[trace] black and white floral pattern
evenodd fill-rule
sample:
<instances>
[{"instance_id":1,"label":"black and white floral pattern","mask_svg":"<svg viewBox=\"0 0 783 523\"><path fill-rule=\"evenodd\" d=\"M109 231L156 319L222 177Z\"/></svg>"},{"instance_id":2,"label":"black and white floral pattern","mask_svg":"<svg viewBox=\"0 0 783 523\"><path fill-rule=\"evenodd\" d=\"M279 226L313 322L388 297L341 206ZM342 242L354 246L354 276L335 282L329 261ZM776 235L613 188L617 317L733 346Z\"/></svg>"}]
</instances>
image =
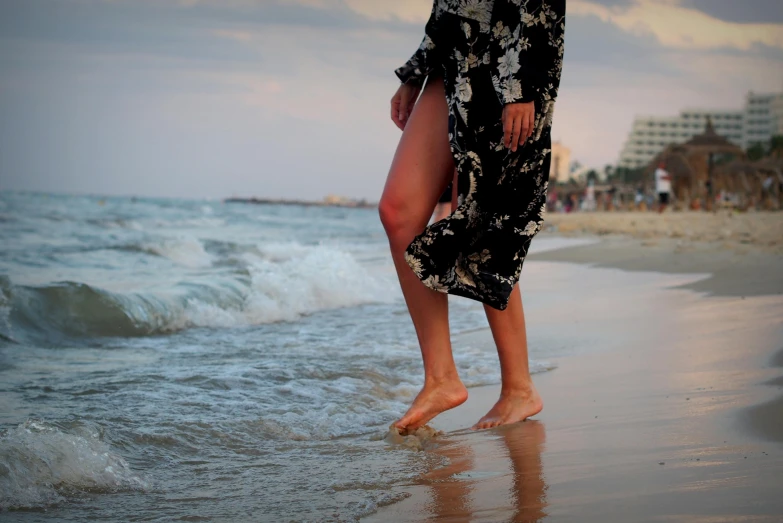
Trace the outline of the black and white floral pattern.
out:
<instances>
[{"instance_id":1,"label":"black and white floral pattern","mask_svg":"<svg viewBox=\"0 0 783 523\"><path fill-rule=\"evenodd\" d=\"M435 0L422 43L411 59L395 72L402 82L421 85L429 75L443 75L449 109L449 139L458 173L458 207L452 215L431 225L411 243L406 252L406 261L425 285L435 290L474 299L503 310L516 283L533 237L542 227L548 180L551 148L550 128L562 67L566 0ZM535 102L536 114L534 134L515 153L504 147L501 115L505 103Z\"/></svg>"}]
</instances>

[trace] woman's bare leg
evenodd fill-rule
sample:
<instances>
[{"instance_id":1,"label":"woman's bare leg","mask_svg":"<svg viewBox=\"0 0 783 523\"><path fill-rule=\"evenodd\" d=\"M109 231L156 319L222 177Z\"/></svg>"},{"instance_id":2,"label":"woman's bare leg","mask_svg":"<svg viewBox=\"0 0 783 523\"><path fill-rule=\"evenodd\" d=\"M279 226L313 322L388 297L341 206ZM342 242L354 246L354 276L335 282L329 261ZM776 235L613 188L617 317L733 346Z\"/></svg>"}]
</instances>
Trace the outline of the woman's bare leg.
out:
<instances>
[{"instance_id":1,"label":"woman's bare leg","mask_svg":"<svg viewBox=\"0 0 783 523\"><path fill-rule=\"evenodd\" d=\"M427 84L406 125L395 155L379 206L380 216L389 240L392 256L406 303L416 331L423 358L425 377L424 386L405 415L395 423L396 427L413 429L423 425L442 412L463 403L467 398L467 390L459 379L452 355L449 333L447 296L425 287L405 262L404 252L414 237L423 231L440 196L447 186L455 168L448 141L448 113L442 80L437 79Z\"/></svg>"},{"instance_id":2,"label":"woman's bare leg","mask_svg":"<svg viewBox=\"0 0 783 523\"><path fill-rule=\"evenodd\" d=\"M512 292L507 309L502 311L486 306L485 310L499 355L502 382L500 398L494 406L473 428L483 429L521 421L540 412L543 407L543 402L534 386L530 375L529 368L525 322L520 290L518 283Z\"/></svg>"}]
</instances>

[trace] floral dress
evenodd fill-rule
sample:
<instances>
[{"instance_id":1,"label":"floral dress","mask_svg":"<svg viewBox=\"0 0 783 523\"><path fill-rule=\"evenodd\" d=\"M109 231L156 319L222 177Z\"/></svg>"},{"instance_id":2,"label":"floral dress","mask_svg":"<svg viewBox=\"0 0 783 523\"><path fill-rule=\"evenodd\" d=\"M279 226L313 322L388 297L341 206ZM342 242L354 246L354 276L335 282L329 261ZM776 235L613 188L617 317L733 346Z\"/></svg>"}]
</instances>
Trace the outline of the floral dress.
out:
<instances>
[{"instance_id":1,"label":"floral dress","mask_svg":"<svg viewBox=\"0 0 783 523\"><path fill-rule=\"evenodd\" d=\"M410 60L395 72L402 82L421 85L429 75L443 76L449 113L449 141L458 174L458 207L452 215L429 226L407 248L405 256L407 263L428 288L473 299L502 310L507 307L509 296L518 279L532 239L542 226L550 164L552 115L562 66L566 0L435 0L422 43ZM506 103L535 102L536 115L533 134L515 153L503 145L502 109Z\"/></svg>"}]
</instances>

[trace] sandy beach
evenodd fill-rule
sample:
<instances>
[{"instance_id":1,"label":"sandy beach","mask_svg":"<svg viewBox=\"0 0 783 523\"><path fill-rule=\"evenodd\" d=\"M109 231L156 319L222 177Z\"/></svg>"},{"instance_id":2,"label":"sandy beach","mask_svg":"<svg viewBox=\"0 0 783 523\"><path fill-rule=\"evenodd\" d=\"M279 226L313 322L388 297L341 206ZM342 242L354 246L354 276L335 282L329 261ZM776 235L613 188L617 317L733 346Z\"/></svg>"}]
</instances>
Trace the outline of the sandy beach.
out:
<instances>
[{"instance_id":1,"label":"sandy beach","mask_svg":"<svg viewBox=\"0 0 783 523\"><path fill-rule=\"evenodd\" d=\"M591 244L531 255L522 279L523 287L541 288L547 284L535 278L548 266L579 263L573 286L578 306L561 301L527 316L529 325L558 324L546 333L562 338L564 344L581 343L590 348L579 355L553 359L556 370L533 376L546 405L543 412L532 420L494 430L475 432L468 428L494 403L500 390L498 386L472 388L467 403L438 417L431 425L445 433L423 443L424 451L443 457L443 464L408 485L395 488L408 498L383 509L362 521L555 521L596 522L617 521L774 522L783 521L783 329L783 258L780 253L781 214L734 215L596 213L549 216L549 235L603 235ZM492 345L488 331L479 331L455 339L455 350L474 344ZM590 287L594 281L611 282L628 289L625 297L603 284ZM630 286L628 282L650 278L649 286ZM727 223L738 224L726 233Z\"/></svg>"},{"instance_id":2,"label":"sandy beach","mask_svg":"<svg viewBox=\"0 0 783 523\"><path fill-rule=\"evenodd\" d=\"M667 211L661 214L654 212L611 212L549 213L545 218L545 229L565 236L588 234L601 236L619 234L641 239L654 239L669 238L692 242L706 242L715 243L724 248L754 247L779 253L783 253L783 212L751 212L741 213L728 210L721 210L716 212L675 212Z\"/></svg>"}]
</instances>

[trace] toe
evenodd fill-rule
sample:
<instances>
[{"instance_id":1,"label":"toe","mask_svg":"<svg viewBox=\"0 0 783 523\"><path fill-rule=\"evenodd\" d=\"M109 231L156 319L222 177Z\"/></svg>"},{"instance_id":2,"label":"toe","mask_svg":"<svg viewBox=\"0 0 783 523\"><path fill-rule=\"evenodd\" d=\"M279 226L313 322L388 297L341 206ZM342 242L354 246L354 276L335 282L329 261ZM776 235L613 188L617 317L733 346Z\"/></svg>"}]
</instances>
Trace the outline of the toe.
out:
<instances>
[{"instance_id":1,"label":"toe","mask_svg":"<svg viewBox=\"0 0 783 523\"><path fill-rule=\"evenodd\" d=\"M407 415L406 415L396 422L394 424L395 427L401 430L408 428L410 424L410 420L411 416Z\"/></svg>"},{"instance_id":2,"label":"toe","mask_svg":"<svg viewBox=\"0 0 783 523\"><path fill-rule=\"evenodd\" d=\"M485 428L488 429L494 428L499 426L502 424L502 420L499 418L491 418L485 422Z\"/></svg>"}]
</instances>

